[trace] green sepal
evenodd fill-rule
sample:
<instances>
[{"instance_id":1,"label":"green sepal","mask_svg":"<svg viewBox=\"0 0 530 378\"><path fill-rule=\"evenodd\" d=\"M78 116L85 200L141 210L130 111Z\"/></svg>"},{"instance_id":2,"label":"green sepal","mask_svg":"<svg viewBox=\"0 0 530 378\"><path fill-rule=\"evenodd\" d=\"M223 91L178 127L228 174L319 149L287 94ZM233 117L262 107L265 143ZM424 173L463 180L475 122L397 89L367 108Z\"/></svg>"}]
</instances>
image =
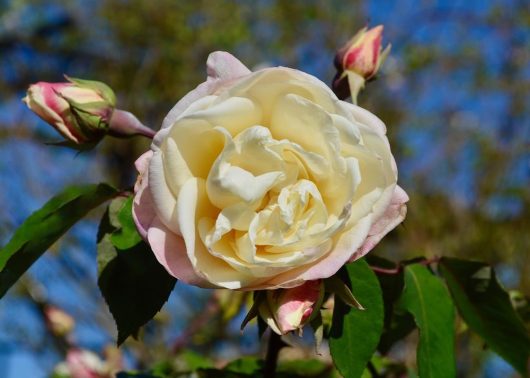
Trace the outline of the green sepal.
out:
<instances>
[{"instance_id":1,"label":"green sepal","mask_svg":"<svg viewBox=\"0 0 530 378\"><path fill-rule=\"evenodd\" d=\"M90 80L75 78L64 75L67 80L73 84L74 84L80 88L89 89L94 91L100 95L105 101L109 106L115 107L116 103L116 97L114 91L106 84L102 82L98 81Z\"/></svg>"},{"instance_id":2,"label":"green sepal","mask_svg":"<svg viewBox=\"0 0 530 378\"><path fill-rule=\"evenodd\" d=\"M335 294L342 302L351 307L361 310L365 309L359 301L355 297L350 289L347 285L338 275L335 275L325 280L324 281L325 291L331 293Z\"/></svg>"}]
</instances>

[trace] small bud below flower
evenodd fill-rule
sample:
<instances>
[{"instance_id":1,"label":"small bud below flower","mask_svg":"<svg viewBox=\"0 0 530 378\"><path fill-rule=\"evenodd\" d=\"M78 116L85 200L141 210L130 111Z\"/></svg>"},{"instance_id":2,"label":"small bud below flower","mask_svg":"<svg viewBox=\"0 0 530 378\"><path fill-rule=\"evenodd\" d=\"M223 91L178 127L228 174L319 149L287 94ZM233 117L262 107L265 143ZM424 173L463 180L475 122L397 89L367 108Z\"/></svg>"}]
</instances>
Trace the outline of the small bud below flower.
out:
<instances>
[{"instance_id":1,"label":"small bud below flower","mask_svg":"<svg viewBox=\"0 0 530 378\"><path fill-rule=\"evenodd\" d=\"M262 302L259 308L259 314L264 319L274 332L281 335L293 331L302 329L305 324L312 318L314 311L318 311L324 294L323 285L320 279L315 281L307 281L303 285L289 289L283 289L271 290L266 292L266 300Z\"/></svg>"},{"instance_id":2,"label":"small bud below flower","mask_svg":"<svg viewBox=\"0 0 530 378\"><path fill-rule=\"evenodd\" d=\"M352 39L337 52L334 63L337 70L332 86L334 92L341 100L351 96L354 103L360 90L364 87L365 81L374 77L390 51L390 44L383 51L382 46L382 40L383 26L379 25L371 29L365 28L361 29Z\"/></svg>"}]
</instances>

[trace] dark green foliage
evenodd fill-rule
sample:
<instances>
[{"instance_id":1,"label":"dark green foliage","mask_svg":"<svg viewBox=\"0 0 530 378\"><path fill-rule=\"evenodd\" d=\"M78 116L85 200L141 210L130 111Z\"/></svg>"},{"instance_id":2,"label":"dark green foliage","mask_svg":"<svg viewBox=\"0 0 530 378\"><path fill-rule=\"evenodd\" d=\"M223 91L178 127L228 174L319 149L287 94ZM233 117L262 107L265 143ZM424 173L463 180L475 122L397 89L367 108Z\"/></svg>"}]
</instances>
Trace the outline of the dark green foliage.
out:
<instances>
[{"instance_id":1,"label":"dark green foliage","mask_svg":"<svg viewBox=\"0 0 530 378\"><path fill-rule=\"evenodd\" d=\"M493 268L484 263L472 261L468 261L452 258L443 258L440 263L440 271L446 281L454 301L460 314L471 330L475 332L482 337L490 348L501 356L524 376L530 375L528 371L530 360L530 337L527 329L513 308L508 295L498 283Z\"/></svg>"},{"instance_id":2,"label":"dark green foliage","mask_svg":"<svg viewBox=\"0 0 530 378\"><path fill-rule=\"evenodd\" d=\"M118 331L117 345L123 343L131 335L136 338L140 327L153 318L166 301L176 282L158 262L147 244L140 238L132 221L132 199L119 198L113 201L102 219L98 235L98 260L99 274L98 285L116 322Z\"/></svg>"},{"instance_id":3,"label":"dark green foliage","mask_svg":"<svg viewBox=\"0 0 530 378\"><path fill-rule=\"evenodd\" d=\"M368 262L373 268L381 268L381 271L375 271L377 277L381 286L385 311L383 332L377 349L380 353L385 354L389 351L393 344L406 336L416 328L413 317L408 313L399 308L396 304L400 297L404 286L404 276L402 267L395 263L375 255L370 255L366 257Z\"/></svg>"}]
</instances>

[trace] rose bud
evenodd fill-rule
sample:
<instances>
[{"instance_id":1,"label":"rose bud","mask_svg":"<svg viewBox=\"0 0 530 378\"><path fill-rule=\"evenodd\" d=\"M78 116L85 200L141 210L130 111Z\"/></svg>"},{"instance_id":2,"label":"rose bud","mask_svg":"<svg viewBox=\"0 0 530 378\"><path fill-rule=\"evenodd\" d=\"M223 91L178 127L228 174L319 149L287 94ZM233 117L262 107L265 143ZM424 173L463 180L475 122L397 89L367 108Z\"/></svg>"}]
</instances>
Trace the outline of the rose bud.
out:
<instances>
[{"instance_id":1,"label":"rose bud","mask_svg":"<svg viewBox=\"0 0 530 378\"><path fill-rule=\"evenodd\" d=\"M81 349L74 348L67 351L66 361L57 365L54 370L55 374L62 376L67 376L73 378L109 378L113 376L103 360L96 354L90 351Z\"/></svg>"},{"instance_id":2,"label":"rose bud","mask_svg":"<svg viewBox=\"0 0 530 378\"><path fill-rule=\"evenodd\" d=\"M340 100L351 96L354 103L360 90L364 87L365 81L374 77L390 51L391 46L389 45L383 50L381 44L382 40L383 26L380 25L371 29L365 28L361 29L352 39L337 52L334 62L337 72L332 85L333 90Z\"/></svg>"},{"instance_id":3,"label":"rose bud","mask_svg":"<svg viewBox=\"0 0 530 378\"><path fill-rule=\"evenodd\" d=\"M109 127L109 121L115 107L115 96L112 90L106 85L100 82L68 78L69 82L63 83L51 83L41 82L31 85L28 90L27 95L23 100L29 108L45 121L51 125L69 141L78 144L96 143L105 135Z\"/></svg>"},{"instance_id":4,"label":"rose bud","mask_svg":"<svg viewBox=\"0 0 530 378\"><path fill-rule=\"evenodd\" d=\"M59 308L52 306L46 306L44 310L45 317L46 321L49 326L50 330L56 335L61 336L65 336L73 330L75 323L74 319L68 314Z\"/></svg>"},{"instance_id":5,"label":"rose bud","mask_svg":"<svg viewBox=\"0 0 530 378\"><path fill-rule=\"evenodd\" d=\"M23 100L29 108L45 121L51 125L67 139L66 145L94 145L98 142L108 133L114 136L127 136L139 134L153 138L154 132L143 125L130 113L115 109L116 98L112 89L102 82L71 78L67 77L68 82L58 83L39 82L30 86L26 96Z\"/></svg>"},{"instance_id":6,"label":"rose bud","mask_svg":"<svg viewBox=\"0 0 530 378\"><path fill-rule=\"evenodd\" d=\"M304 325L310 320L313 313L319 309L322 301L324 292L323 285L321 280L307 281L303 285L289 289L285 289L271 290L266 292L266 300L262 302L259 308L259 314L264 319L274 332L281 335L293 331L297 330L301 331Z\"/></svg>"}]
</instances>

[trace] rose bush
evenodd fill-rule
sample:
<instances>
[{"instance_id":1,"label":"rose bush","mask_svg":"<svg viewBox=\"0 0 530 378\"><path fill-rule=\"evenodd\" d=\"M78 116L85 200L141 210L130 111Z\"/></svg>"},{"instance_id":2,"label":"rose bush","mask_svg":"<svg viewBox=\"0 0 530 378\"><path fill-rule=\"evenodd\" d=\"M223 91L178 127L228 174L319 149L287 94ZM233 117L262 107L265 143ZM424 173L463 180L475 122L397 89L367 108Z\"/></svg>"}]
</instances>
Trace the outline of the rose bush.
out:
<instances>
[{"instance_id":1,"label":"rose bush","mask_svg":"<svg viewBox=\"0 0 530 378\"><path fill-rule=\"evenodd\" d=\"M305 282L329 277L347 262L360 258L375 246L381 238L404 219L408 196L397 184L397 170L385 132L385 125L373 114L357 106L339 100L325 84L316 78L297 70L279 67L252 72L229 53L217 52L210 55L207 62L208 80L180 100L164 119L161 130L156 134L150 150L140 157L136 164L139 174L135 189L133 212L138 230L150 245L159 262L176 278L197 286L252 290L296 287Z\"/></svg>"}]
</instances>

